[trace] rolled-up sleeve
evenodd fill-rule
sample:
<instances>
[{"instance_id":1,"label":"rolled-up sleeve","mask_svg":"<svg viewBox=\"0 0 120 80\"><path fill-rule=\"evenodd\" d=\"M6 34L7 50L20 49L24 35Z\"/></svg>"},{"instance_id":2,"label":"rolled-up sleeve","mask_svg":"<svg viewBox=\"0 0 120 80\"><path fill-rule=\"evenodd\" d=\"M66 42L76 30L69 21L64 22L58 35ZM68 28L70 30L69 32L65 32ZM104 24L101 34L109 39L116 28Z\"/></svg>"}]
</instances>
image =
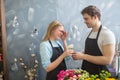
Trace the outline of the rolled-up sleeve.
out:
<instances>
[{"instance_id":1,"label":"rolled-up sleeve","mask_svg":"<svg viewBox=\"0 0 120 80\"><path fill-rule=\"evenodd\" d=\"M113 33L114 32L109 31L108 33L107 31L105 35L104 33L103 40L103 45L110 44L114 44L115 46L115 37Z\"/></svg>"},{"instance_id":2,"label":"rolled-up sleeve","mask_svg":"<svg viewBox=\"0 0 120 80\"><path fill-rule=\"evenodd\" d=\"M44 68L46 68L51 62L50 61L51 55L51 51L50 46L43 42L43 43L40 44L40 49L39 53L40 51L41 62Z\"/></svg>"}]
</instances>

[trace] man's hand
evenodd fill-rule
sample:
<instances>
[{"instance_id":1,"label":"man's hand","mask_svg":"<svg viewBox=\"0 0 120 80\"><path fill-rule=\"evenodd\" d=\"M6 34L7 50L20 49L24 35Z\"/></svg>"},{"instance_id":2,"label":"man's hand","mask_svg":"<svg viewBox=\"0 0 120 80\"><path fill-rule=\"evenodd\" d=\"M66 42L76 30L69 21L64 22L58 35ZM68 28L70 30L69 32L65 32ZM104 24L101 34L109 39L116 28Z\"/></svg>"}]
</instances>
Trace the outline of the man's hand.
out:
<instances>
[{"instance_id":1,"label":"man's hand","mask_svg":"<svg viewBox=\"0 0 120 80\"><path fill-rule=\"evenodd\" d=\"M76 52L72 53L72 56L74 60L79 60L84 58L82 57L84 54L80 52Z\"/></svg>"}]
</instances>

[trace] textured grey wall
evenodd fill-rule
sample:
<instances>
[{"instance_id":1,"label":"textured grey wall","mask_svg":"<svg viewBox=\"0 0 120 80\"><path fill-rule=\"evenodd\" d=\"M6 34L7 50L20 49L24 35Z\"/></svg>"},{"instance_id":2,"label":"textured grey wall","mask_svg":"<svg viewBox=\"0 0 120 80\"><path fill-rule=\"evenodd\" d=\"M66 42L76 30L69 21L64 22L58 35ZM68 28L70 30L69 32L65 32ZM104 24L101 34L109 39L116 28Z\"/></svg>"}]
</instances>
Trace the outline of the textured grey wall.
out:
<instances>
[{"instance_id":1,"label":"textured grey wall","mask_svg":"<svg viewBox=\"0 0 120 80\"><path fill-rule=\"evenodd\" d=\"M79 51L83 50L84 48L84 41L86 32L89 31L83 21L80 11L85 7L92 4L97 6L101 9L102 13L102 24L110 28L115 34L117 41L120 40L120 35L118 34L120 29L120 22L119 24L120 18L120 10L119 12L120 4L119 6L120 1L118 0L71 0L5 0L5 8L7 36L8 59L9 73L9 80L24 80L24 72L18 62L17 63L18 70L11 70L12 65L13 61L14 58L18 58L17 59L21 57L25 59L25 63L29 66L31 66L31 59L30 54L35 53L37 56L38 61L39 59L38 79L39 80L44 80L45 76L45 72L41 65L40 61L39 50L39 43L40 43L43 36L46 31L48 25L51 21L56 20L56 19L60 21L64 24L65 28L69 33L69 36L67 41L69 45L71 43L75 45L74 50ZM81 66L81 61L74 61L70 59L70 60L68 63L68 68L80 68ZM79 65L74 65L74 64L78 64ZM71 63L70 61L72 61L72 65Z\"/></svg>"}]
</instances>

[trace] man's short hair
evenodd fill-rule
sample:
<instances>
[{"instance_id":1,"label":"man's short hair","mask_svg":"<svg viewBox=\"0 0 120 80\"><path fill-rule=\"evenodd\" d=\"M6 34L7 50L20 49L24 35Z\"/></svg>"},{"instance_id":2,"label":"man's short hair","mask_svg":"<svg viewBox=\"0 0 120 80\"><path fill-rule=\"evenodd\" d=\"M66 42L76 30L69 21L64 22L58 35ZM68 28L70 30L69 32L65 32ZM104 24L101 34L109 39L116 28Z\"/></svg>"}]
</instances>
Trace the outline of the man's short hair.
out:
<instances>
[{"instance_id":1,"label":"man's short hair","mask_svg":"<svg viewBox=\"0 0 120 80\"><path fill-rule=\"evenodd\" d=\"M96 6L90 5L88 7L84 8L81 12L82 15L86 13L92 17L96 15L98 16L99 20L100 20L101 15L100 11Z\"/></svg>"}]
</instances>

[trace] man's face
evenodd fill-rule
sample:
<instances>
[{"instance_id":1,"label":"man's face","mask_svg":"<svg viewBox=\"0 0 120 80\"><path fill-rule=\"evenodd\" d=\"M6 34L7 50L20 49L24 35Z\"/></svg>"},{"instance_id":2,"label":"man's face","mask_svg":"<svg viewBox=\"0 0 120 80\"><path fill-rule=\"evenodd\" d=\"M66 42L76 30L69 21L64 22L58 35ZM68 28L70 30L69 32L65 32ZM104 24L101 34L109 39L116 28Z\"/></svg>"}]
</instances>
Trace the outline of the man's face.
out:
<instances>
[{"instance_id":1,"label":"man's face","mask_svg":"<svg viewBox=\"0 0 120 80\"><path fill-rule=\"evenodd\" d=\"M84 22L87 26L88 28L92 28L94 26L95 22L95 17L94 16L92 17L86 13L84 15L83 13Z\"/></svg>"}]
</instances>

